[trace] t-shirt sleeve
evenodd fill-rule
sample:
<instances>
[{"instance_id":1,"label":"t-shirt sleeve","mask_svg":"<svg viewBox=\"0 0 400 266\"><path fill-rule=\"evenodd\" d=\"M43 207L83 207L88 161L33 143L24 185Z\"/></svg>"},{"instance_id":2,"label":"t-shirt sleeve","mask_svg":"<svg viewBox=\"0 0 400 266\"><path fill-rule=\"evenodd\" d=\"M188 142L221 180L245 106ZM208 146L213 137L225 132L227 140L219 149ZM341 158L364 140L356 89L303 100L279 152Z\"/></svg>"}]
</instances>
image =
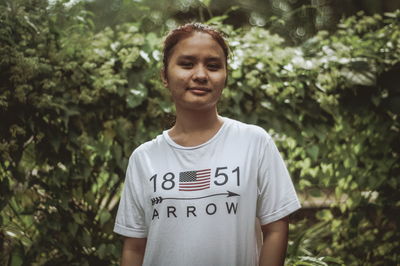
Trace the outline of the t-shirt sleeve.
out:
<instances>
[{"instance_id":1,"label":"t-shirt sleeve","mask_svg":"<svg viewBox=\"0 0 400 266\"><path fill-rule=\"evenodd\" d=\"M278 220L292 213L301 207L288 171L284 162L276 146L271 137L267 134L261 146L258 176L258 191L257 216L260 220L261 226Z\"/></svg>"},{"instance_id":2,"label":"t-shirt sleeve","mask_svg":"<svg viewBox=\"0 0 400 266\"><path fill-rule=\"evenodd\" d=\"M114 228L114 232L127 237L143 238L147 237L147 227L145 223L145 214L143 204L143 189L141 189L140 175L137 170L135 158L135 153L130 158L126 173L125 181L119 205L117 213L116 220Z\"/></svg>"}]
</instances>

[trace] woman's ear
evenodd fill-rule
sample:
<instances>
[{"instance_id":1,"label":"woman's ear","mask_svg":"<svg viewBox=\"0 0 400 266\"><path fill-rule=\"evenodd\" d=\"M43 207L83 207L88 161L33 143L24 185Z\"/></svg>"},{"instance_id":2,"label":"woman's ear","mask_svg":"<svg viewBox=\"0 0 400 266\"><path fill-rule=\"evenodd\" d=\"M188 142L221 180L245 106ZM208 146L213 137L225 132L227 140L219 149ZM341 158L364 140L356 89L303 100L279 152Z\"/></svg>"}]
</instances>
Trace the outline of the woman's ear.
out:
<instances>
[{"instance_id":1,"label":"woman's ear","mask_svg":"<svg viewBox=\"0 0 400 266\"><path fill-rule=\"evenodd\" d=\"M166 76L166 72L164 68L165 67L163 67L160 72L160 75L162 82L165 87L168 87L168 80Z\"/></svg>"}]
</instances>

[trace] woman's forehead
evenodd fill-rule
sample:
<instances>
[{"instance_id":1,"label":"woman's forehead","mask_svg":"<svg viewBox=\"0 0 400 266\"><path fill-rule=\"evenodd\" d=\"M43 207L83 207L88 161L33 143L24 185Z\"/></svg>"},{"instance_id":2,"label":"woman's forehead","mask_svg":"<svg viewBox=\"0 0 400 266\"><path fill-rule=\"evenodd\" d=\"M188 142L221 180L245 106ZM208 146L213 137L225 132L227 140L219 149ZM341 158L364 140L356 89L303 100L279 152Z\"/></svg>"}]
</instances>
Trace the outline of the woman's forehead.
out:
<instances>
[{"instance_id":1,"label":"woman's forehead","mask_svg":"<svg viewBox=\"0 0 400 266\"><path fill-rule=\"evenodd\" d=\"M207 33L197 32L186 38L179 41L173 49L172 57L180 57L178 58L185 57L187 58L192 57L199 57L199 56L217 59L224 58L224 53L222 48L218 42L210 35Z\"/></svg>"}]
</instances>

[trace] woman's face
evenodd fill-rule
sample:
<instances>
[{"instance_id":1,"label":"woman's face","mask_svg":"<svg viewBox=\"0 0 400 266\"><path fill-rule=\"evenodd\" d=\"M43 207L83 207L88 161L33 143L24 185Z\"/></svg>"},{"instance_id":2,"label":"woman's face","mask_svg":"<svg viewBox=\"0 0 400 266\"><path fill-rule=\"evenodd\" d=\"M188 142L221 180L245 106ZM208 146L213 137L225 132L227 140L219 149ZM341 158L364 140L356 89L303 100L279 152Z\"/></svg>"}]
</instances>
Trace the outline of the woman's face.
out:
<instances>
[{"instance_id":1,"label":"woman's face","mask_svg":"<svg viewBox=\"0 0 400 266\"><path fill-rule=\"evenodd\" d=\"M208 33L196 32L191 36L181 40L174 47L170 56L166 73L163 79L164 85L170 89L177 111L192 110L202 110L211 108L215 108L223 89L227 75L224 52L221 47Z\"/></svg>"}]
</instances>

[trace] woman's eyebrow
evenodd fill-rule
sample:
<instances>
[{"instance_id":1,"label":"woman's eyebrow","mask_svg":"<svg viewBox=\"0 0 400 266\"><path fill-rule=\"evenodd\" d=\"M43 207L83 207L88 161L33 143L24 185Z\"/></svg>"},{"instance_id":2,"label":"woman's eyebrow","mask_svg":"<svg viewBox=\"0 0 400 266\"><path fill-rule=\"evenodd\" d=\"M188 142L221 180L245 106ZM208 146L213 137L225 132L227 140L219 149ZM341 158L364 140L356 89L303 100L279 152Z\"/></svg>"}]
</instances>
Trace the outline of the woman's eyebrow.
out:
<instances>
[{"instance_id":1,"label":"woman's eyebrow","mask_svg":"<svg viewBox=\"0 0 400 266\"><path fill-rule=\"evenodd\" d=\"M195 56L185 55L181 55L176 59L181 60L195 60L196 58Z\"/></svg>"},{"instance_id":2,"label":"woman's eyebrow","mask_svg":"<svg viewBox=\"0 0 400 266\"><path fill-rule=\"evenodd\" d=\"M196 56L186 55L181 55L176 59L181 60L197 60L197 57ZM209 56L211 57L206 57L205 61L222 61L221 57L217 56Z\"/></svg>"},{"instance_id":3,"label":"woman's eyebrow","mask_svg":"<svg viewBox=\"0 0 400 266\"><path fill-rule=\"evenodd\" d=\"M211 57L207 57L206 60L209 61L222 61L221 57L214 56L216 57L212 56Z\"/></svg>"}]
</instances>

